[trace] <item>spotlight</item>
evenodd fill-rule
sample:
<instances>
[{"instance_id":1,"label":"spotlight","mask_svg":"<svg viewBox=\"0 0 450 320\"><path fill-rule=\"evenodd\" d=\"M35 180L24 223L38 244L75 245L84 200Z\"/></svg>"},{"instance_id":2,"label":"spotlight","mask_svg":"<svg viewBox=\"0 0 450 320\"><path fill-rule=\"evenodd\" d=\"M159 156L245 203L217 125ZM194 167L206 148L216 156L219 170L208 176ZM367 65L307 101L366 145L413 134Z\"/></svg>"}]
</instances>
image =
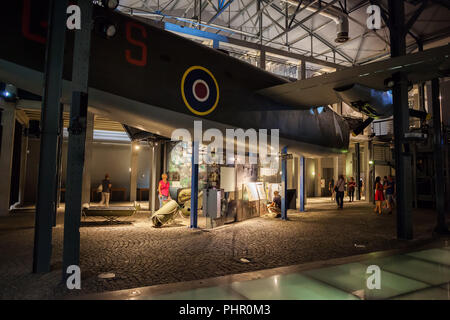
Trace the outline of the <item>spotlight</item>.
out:
<instances>
[{"instance_id":1,"label":"spotlight","mask_svg":"<svg viewBox=\"0 0 450 320\"><path fill-rule=\"evenodd\" d=\"M7 101L14 101L17 97L17 89L14 85L10 84L4 84L2 89L0 89L0 95Z\"/></svg>"},{"instance_id":2,"label":"spotlight","mask_svg":"<svg viewBox=\"0 0 450 320\"><path fill-rule=\"evenodd\" d=\"M116 34L117 30L115 25L113 24L109 24L111 25L108 25L104 27L105 29L104 28L106 36L106 37L110 38L114 36Z\"/></svg>"},{"instance_id":3,"label":"spotlight","mask_svg":"<svg viewBox=\"0 0 450 320\"><path fill-rule=\"evenodd\" d=\"M97 17L94 24L95 25L95 29L98 34L107 39L114 37L117 32L117 28L115 24L107 19L103 17Z\"/></svg>"},{"instance_id":4,"label":"spotlight","mask_svg":"<svg viewBox=\"0 0 450 320\"><path fill-rule=\"evenodd\" d=\"M111 9L109 10L114 10L118 7L119 3L119 0L102 0L102 5L106 8Z\"/></svg>"},{"instance_id":5,"label":"spotlight","mask_svg":"<svg viewBox=\"0 0 450 320\"><path fill-rule=\"evenodd\" d=\"M395 83L394 79L392 78L387 78L389 79L385 79L384 83L385 87L389 88L390 89L394 87Z\"/></svg>"}]
</instances>

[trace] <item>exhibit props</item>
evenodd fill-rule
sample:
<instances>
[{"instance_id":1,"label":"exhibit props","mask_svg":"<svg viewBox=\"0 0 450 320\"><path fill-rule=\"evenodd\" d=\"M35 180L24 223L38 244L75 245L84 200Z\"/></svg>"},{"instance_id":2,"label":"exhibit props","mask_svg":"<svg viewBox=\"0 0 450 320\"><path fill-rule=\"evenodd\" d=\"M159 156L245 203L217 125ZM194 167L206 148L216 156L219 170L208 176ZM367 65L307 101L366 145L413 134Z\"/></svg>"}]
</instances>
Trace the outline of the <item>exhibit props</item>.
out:
<instances>
[{"instance_id":1,"label":"exhibit props","mask_svg":"<svg viewBox=\"0 0 450 320\"><path fill-rule=\"evenodd\" d=\"M179 207L178 203L174 200L170 200L165 204L150 217L150 218L153 223L154 227L161 227L174 219L179 209Z\"/></svg>"}]
</instances>

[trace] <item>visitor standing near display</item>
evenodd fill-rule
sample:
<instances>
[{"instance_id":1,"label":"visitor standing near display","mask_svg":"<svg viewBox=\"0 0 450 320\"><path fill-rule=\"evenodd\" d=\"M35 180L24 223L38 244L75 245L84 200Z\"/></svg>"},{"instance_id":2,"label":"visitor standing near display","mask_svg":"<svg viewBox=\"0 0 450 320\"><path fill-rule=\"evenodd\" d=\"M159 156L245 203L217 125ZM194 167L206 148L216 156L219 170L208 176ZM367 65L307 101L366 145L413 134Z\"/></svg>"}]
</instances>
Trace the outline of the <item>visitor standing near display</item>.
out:
<instances>
[{"instance_id":1,"label":"visitor standing near display","mask_svg":"<svg viewBox=\"0 0 450 320\"><path fill-rule=\"evenodd\" d=\"M170 186L170 181L169 183L167 174L163 173L161 177L162 177L162 181L161 179L158 186L159 208L160 208L169 200L171 199L170 196L169 190Z\"/></svg>"},{"instance_id":2,"label":"visitor standing near display","mask_svg":"<svg viewBox=\"0 0 450 320\"><path fill-rule=\"evenodd\" d=\"M334 189L336 193L336 202L338 206L338 209L343 209L343 203L345 191L345 180L343 175L341 174L336 184Z\"/></svg>"},{"instance_id":3,"label":"visitor standing near display","mask_svg":"<svg viewBox=\"0 0 450 320\"><path fill-rule=\"evenodd\" d=\"M105 177L103 181L102 179L101 189L102 197L100 205L105 205L103 206L109 207L109 205L111 190L112 185L111 183L109 174L105 174Z\"/></svg>"},{"instance_id":4,"label":"visitor standing near display","mask_svg":"<svg viewBox=\"0 0 450 320\"><path fill-rule=\"evenodd\" d=\"M383 186L383 191L384 199L388 198L386 196L386 189L388 182L388 177L386 176L384 176L382 184Z\"/></svg>"},{"instance_id":5,"label":"visitor standing near display","mask_svg":"<svg viewBox=\"0 0 450 320\"><path fill-rule=\"evenodd\" d=\"M356 182L353 177L351 177L349 182L348 183L348 190L349 202L353 202L354 201L354 197L356 186Z\"/></svg>"},{"instance_id":6,"label":"visitor standing near display","mask_svg":"<svg viewBox=\"0 0 450 320\"><path fill-rule=\"evenodd\" d=\"M274 191L274 196L272 202L267 206L269 213L277 217L281 216L281 197L278 191Z\"/></svg>"},{"instance_id":7,"label":"visitor standing near display","mask_svg":"<svg viewBox=\"0 0 450 320\"><path fill-rule=\"evenodd\" d=\"M331 193L331 201L332 201L336 200L333 198L335 198L334 185L334 179L332 178L329 183L329 190Z\"/></svg>"},{"instance_id":8,"label":"visitor standing near display","mask_svg":"<svg viewBox=\"0 0 450 320\"><path fill-rule=\"evenodd\" d=\"M388 181L386 185L384 187L386 195L386 203L387 207L389 210L389 214L392 214L392 210L395 203L395 183L392 176L390 174L388 177Z\"/></svg>"},{"instance_id":9,"label":"visitor standing near display","mask_svg":"<svg viewBox=\"0 0 450 320\"><path fill-rule=\"evenodd\" d=\"M383 182L381 181L381 177L376 177L375 186L375 198L376 206L374 210L374 212L379 213L381 216L382 212L382 204L385 198L384 199L384 195L383 190L384 192Z\"/></svg>"}]
</instances>

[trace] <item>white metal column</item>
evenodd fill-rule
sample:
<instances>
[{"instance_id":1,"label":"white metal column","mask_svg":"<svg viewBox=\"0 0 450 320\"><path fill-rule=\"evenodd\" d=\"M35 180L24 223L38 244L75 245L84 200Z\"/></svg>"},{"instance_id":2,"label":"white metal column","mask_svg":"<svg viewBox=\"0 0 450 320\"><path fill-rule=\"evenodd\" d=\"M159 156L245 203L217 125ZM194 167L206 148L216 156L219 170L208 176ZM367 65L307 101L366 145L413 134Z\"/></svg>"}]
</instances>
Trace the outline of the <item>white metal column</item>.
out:
<instances>
[{"instance_id":1,"label":"white metal column","mask_svg":"<svg viewBox=\"0 0 450 320\"><path fill-rule=\"evenodd\" d=\"M2 137L0 155L0 174L4 181L0 185L0 216L5 216L9 214L10 200L11 176L13 153L15 125L16 115L15 104L4 101L0 99L0 109L2 109L1 121L2 129Z\"/></svg>"},{"instance_id":2,"label":"white metal column","mask_svg":"<svg viewBox=\"0 0 450 320\"><path fill-rule=\"evenodd\" d=\"M140 148L139 146L139 142L137 141L133 141L131 145L131 150L130 171L130 201L133 202L137 200L137 179L138 159L138 153Z\"/></svg>"},{"instance_id":3,"label":"white metal column","mask_svg":"<svg viewBox=\"0 0 450 320\"><path fill-rule=\"evenodd\" d=\"M95 119L94 114L88 111L87 115L86 124L86 130L85 153L84 164L83 179L83 183L82 204L84 205L90 205L91 189L91 173L92 153L93 141L94 123Z\"/></svg>"},{"instance_id":4,"label":"white metal column","mask_svg":"<svg viewBox=\"0 0 450 320\"><path fill-rule=\"evenodd\" d=\"M20 176L19 189L19 205L23 207L25 200L25 191L26 181L27 173L26 175L28 152L28 136L24 135L23 135L22 139L21 152Z\"/></svg>"}]
</instances>

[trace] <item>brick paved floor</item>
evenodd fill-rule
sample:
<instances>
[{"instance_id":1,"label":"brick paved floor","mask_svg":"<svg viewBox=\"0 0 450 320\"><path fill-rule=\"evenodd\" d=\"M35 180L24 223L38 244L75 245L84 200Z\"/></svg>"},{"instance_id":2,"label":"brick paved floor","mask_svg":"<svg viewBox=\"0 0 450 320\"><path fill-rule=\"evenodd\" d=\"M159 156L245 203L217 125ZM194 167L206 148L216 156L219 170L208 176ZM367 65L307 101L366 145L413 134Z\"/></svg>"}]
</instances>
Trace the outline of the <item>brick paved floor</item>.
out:
<instances>
[{"instance_id":1,"label":"brick paved floor","mask_svg":"<svg viewBox=\"0 0 450 320\"><path fill-rule=\"evenodd\" d=\"M307 213L289 212L290 221L273 220L263 217L233 224L213 231L189 230L181 221L175 226L158 229L152 228L147 212L140 212L134 217L125 219L129 224L107 225L91 220L83 224L81 231L81 255L82 289L68 292L61 283L62 247L63 228L61 211L58 216L58 223L53 232L52 272L45 274L31 274L33 248L34 220L32 212L17 213L13 216L0 218L0 299L39 299L62 298L67 296L207 278L327 259L421 244L431 238L436 218L434 211L420 210L414 211L414 241L396 241L396 215L376 216L368 203L346 204L345 210L337 211L333 203L316 201L309 205ZM113 272L117 276L113 279L99 279L97 275L103 272ZM241 258L249 259L249 263L240 262Z\"/></svg>"}]
</instances>

